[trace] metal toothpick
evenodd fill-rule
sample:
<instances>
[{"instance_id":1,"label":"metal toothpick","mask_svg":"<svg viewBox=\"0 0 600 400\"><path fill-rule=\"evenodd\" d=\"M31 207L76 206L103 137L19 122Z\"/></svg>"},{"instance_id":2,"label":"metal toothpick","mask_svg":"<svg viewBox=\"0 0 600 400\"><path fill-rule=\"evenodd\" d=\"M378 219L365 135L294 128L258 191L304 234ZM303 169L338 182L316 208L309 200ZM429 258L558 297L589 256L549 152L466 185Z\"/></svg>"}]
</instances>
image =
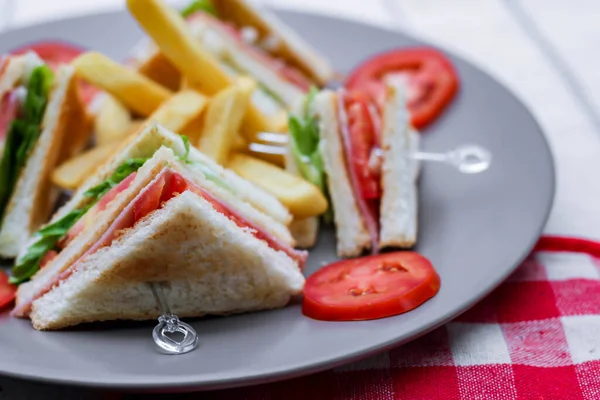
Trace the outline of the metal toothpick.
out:
<instances>
[{"instance_id":1,"label":"metal toothpick","mask_svg":"<svg viewBox=\"0 0 600 400\"><path fill-rule=\"evenodd\" d=\"M164 293L162 284L154 282L149 284L157 304L162 314L158 319L159 323L153 330L153 337L154 341L161 350L168 354L182 354L187 353L195 349L198 343L198 337L196 331L189 325L180 321L178 317L171 312L167 299ZM176 333L182 333L184 338L178 341L166 335Z\"/></svg>"},{"instance_id":2,"label":"metal toothpick","mask_svg":"<svg viewBox=\"0 0 600 400\"><path fill-rule=\"evenodd\" d=\"M475 174L483 172L491 166L492 156L488 150L481 146L472 144L461 145L452 150L440 153L438 152L428 152L418 151L410 154L411 158L416 160L445 163L456 168L460 172L466 174ZM258 139L267 142L273 143L273 145L257 143L249 143L249 149L251 152L267 154L281 155L285 155L287 151L286 147L280 145L287 143L287 139L286 135L276 133L262 132L258 134Z\"/></svg>"}]
</instances>

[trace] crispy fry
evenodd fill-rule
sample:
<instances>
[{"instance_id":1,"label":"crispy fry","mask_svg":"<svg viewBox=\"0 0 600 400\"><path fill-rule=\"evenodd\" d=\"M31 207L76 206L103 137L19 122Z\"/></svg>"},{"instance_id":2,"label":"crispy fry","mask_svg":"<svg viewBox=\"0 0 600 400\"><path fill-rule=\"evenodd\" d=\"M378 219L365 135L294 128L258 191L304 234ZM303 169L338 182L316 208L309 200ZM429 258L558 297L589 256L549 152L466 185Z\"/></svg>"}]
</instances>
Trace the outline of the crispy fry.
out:
<instances>
[{"instance_id":1,"label":"crispy fry","mask_svg":"<svg viewBox=\"0 0 600 400\"><path fill-rule=\"evenodd\" d=\"M177 132L183 132L188 125L192 123L195 119L199 118L207 103L207 98L200 94L192 90L184 90L177 93L159 107L148 119L156 121L167 129Z\"/></svg>"},{"instance_id":2,"label":"crispy fry","mask_svg":"<svg viewBox=\"0 0 600 400\"><path fill-rule=\"evenodd\" d=\"M238 79L234 85L223 90L213 97L208 107L201 136L197 147L203 152L216 161L221 164L225 163L234 144L235 138L247 109L250 99L252 91L256 88L256 83L250 78L243 77Z\"/></svg>"},{"instance_id":3,"label":"crispy fry","mask_svg":"<svg viewBox=\"0 0 600 400\"><path fill-rule=\"evenodd\" d=\"M128 134L132 120L129 110L112 95L106 94L102 101L99 109L94 118L94 128L96 141L96 145L100 146L122 138Z\"/></svg>"},{"instance_id":4,"label":"crispy fry","mask_svg":"<svg viewBox=\"0 0 600 400\"><path fill-rule=\"evenodd\" d=\"M198 85L202 92L211 95L230 85L232 79L227 76L213 56L205 51L196 40L183 19L175 10L160 0L126 0L129 10L149 36L153 39L164 55L188 78Z\"/></svg>"},{"instance_id":5,"label":"crispy fry","mask_svg":"<svg viewBox=\"0 0 600 400\"><path fill-rule=\"evenodd\" d=\"M232 169L241 176L261 187L275 196L286 206L295 217L300 218L306 218L319 215L326 211L327 207L327 200L321 192L315 185L289 173L281 168L250 156L238 153L231 156L229 160L228 167Z\"/></svg>"},{"instance_id":6,"label":"crispy fry","mask_svg":"<svg viewBox=\"0 0 600 400\"><path fill-rule=\"evenodd\" d=\"M138 66L138 72L146 76L154 81L171 90L176 91L180 89L181 74L177 68L161 53L157 51L142 64Z\"/></svg>"},{"instance_id":7,"label":"crispy fry","mask_svg":"<svg viewBox=\"0 0 600 400\"><path fill-rule=\"evenodd\" d=\"M234 138L232 151L242 151L246 150L248 145L244 137L241 136L238 131Z\"/></svg>"},{"instance_id":8,"label":"crispy fry","mask_svg":"<svg viewBox=\"0 0 600 400\"><path fill-rule=\"evenodd\" d=\"M281 167L284 167L285 163L285 159L284 155L279 151L286 149L280 146L266 145L265 144L252 142L244 152L252 156L263 160Z\"/></svg>"},{"instance_id":9,"label":"crispy fry","mask_svg":"<svg viewBox=\"0 0 600 400\"><path fill-rule=\"evenodd\" d=\"M215 58L203 48L190 31L184 20L176 11L160 0L127 0L129 10L143 28L158 46L166 58L181 71L189 86L203 93L213 95L232 84L233 79L225 73ZM281 123L281 116L272 120L259 111L255 105L251 104L244 119L243 133L248 140L252 140L257 133L263 131L280 131L288 126Z\"/></svg>"},{"instance_id":10,"label":"crispy fry","mask_svg":"<svg viewBox=\"0 0 600 400\"><path fill-rule=\"evenodd\" d=\"M119 145L119 141L114 141L102 146L96 147L66 161L55 169L52 174L52 182L57 185L65 189L69 189L73 190L78 188L81 183L90 175L94 172L96 168L112 155Z\"/></svg>"},{"instance_id":11,"label":"crispy fry","mask_svg":"<svg viewBox=\"0 0 600 400\"><path fill-rule=\"evenodd\" d=\"M143 75L125 67L96 52L86 52L72 62L78 75L90 83L112 94L128 108L143 116L148 116L173 94L172 92Z\"/></svg>"}]
</instances>

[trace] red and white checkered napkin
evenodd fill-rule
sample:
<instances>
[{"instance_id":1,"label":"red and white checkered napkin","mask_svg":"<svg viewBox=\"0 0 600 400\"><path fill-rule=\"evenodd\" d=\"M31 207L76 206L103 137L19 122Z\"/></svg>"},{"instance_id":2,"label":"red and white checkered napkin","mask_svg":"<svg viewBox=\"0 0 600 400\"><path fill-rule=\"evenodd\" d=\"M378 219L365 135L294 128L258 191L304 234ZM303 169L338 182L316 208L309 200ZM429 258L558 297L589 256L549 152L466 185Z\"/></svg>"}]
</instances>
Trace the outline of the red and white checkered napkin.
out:
<instances>
[{"instance_id":1,"label":"red and white checkered napkin","mask_svg":"<svg viewBox=\"0 0 600 400\"><path fill-rule=\"evenodd\" d=\"M509 279L490 295L456 320L409 344L367 360L323 373L273 384L213 393L207 398L282 399L374 399L600 399L600 244L577 239L545 237L538 244L537 251L528 258Z\"/></svg>"}]
</instances>

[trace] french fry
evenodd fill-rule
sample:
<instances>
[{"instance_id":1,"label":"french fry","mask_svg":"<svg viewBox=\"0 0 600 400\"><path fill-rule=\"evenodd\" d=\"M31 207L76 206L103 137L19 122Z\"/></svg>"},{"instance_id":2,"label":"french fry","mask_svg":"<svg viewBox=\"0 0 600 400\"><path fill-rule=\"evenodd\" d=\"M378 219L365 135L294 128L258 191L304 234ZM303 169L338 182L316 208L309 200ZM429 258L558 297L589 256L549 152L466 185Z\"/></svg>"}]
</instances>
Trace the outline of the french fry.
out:
<instances>
[{"instance_id":1,"label":"french fry","mask_svg":"<svg viewBox=\"0 0 600 400\"><path fill-rule=\"evenodd\" d=\"M157 51L141 65L137 67L138 72L144 75L163 86L171 90L176 91L180 89L181 74L177 68L161 53Z\"/></svg>"},{"instance_id":2,"label":"french fry","mask_svg":"<svg viewBox=\"0 0 600 400\"><path fill-rule=\"evenodd\" d=\"M161 0L126 0L129 10L141 26L157 45L165 56L188 78L198 85L202 92L212 95L231 84L231 78L227 76L213 56L202 49L200 45L196 40L183 19L175 10Z\"/></svg>"},{"instance_id":3,"label":"french fry","mask_svg":"<svg viewBox=\"0 0 600 400\"><path fill-rule=\"evenodd\" d=\"M249 103L252 91L256 88L256 83L250 78L243 77L238 79L234 85L227 88L215 95L209 104L205 118L203 129L197 146L200 150L220 164L224 164L227 160L230 152L234 144L236 136Z\"/></svg>"},{"instance_id":4,"label":"french fry","mask_svg":"<svg viewBox=\"0 0 600 400\"><path fill-rule=\"evenodd\" d=\"M326 211L327 207L327 200L321 192L315 185L276 166L264 161L242 154L237 153L231 156L227 166L233 170L239 175L261 187L279 199L290 211L297 218L306 218L319 215Z\"/></svg>"},{"instance_id":5,"label":"french fry","mask_svg":"<svg viewBox=\"0 0 600 400\"><path fill-rule=\"evenodd\" d=\"M161 0L126 0L129 10L149 36L153 39L161 51L170 62L179 69L187 80L187 84L202 93L213 95L231 85L234 79L227 75L213 56L202 48L186 24L183 18L173 9ZM280 117L273 121L258 110L255 105L251 104L244 120L243 134L248 140L252 140L257 133L263 131L280 131L282 126Z\"/></svg>"},{"instance_id":6,"label":"french fry","mask_svg":"<svg viewBox=\"0 0 600 400\"><path fill-rule=\"evenodd\" d=\"M265 145L266 144L252 142L244 152L252 156L284 168L285 162L285 158L281 151L286 151L284 147L279 146Z\"/></svg>"},{"instance_id":7,"label":"french fry","mask_svg":"<svg viewBox=\"0 0 600 400\"><path fill-rule=\"evenodd\" d=\"M66 161L55 169L52 174L52 182L58 186L63 188L72 190L76 189L83 183L85 179L93 173L97 167L103 163L117 148L121 144L118 140L92 149L78 155Z\"/></svg>"},{"instance_id":8,"label":"french fry","mask_svg":"<svg viewBox=\"0 0 600 400\"><path fill-rule=\"evenodd\" d=\"M99 109L94 118L94 127L96 143L100 146L125 137L129 133L132 120L129 110L112 95L106 94L102 101Z\"/></svg>"},{"instance_id":9,"label":"french fry","mask_svg":"<svg viewBox=\"0 0 600 400\"><path fill-rule=\"evenodd\" d=\"M159 107L153 114L148 117L148 120L154 120L166 128L176 132L183 132L187 126L195 120L199 118L208 101L206 97L192 90L184 90L177 93Z\"/></svg>"},{"instance_id":10,"label":"french fry","mask_svg":"<svg viewBox=\"0 0 600 400\"><path fill-rule=\"evenodd\" d=\"M88 52L79 56L72 62L79 76L90 83L112 94L129 109L145 117L151 114L174 93L145 76L113 61L98 52Z\"/></svg>"},{"instance_id":11,"label":"french fry","mask_svg":"<svg viewBox=\"0 0 600 400\"><path fill-rule=\"evenodd\" d=\"M237 134L236 134L234 138L232 151L238 151L238 152L246 150L248 145L244 137L242 137L239 133Z\"/></svg>"}]
</instances>

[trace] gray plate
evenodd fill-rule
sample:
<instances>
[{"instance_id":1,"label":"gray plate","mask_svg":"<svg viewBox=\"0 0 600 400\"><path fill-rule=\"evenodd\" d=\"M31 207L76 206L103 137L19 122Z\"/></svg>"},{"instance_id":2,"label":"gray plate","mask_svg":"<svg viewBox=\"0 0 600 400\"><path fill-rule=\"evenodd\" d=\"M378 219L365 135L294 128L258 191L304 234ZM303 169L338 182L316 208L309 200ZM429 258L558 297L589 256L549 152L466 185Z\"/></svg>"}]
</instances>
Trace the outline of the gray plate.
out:
<instances>
[{"instance_id":1,"label":"gray plate","mask_svg":"<svg viewBox=\"0 0 600 400\"><path fill-rule=\"evenodd\" d=\"M464 176L445 166L425 165L421 179L419 251L432 261L441 276L442 288L438 295L419 308L403 315L375 321L340 323L317 322L302 316L299 304L273 311L231 317L199 320L192 322L201 337L197 351L181 356L158 355L151 339L152 324L121 324L59 332L42 333L33 330L29 322L0 315L0 373L26 378L81 385L145 389L159 388L177 390L219 388L267 382L319 371L353 361L411 340L448 321L475 303L507 277L528 253L542 230L551 206L554 188L553 160L543 135L531 115L513 95L485 73L459 58L451 56L462 81L460 93L449 109L423 136L425 150L446 150L464 142L476 142L493 151L494 163L490 170L480 175ZM281 17L333 60L338 69L346 71L368 56L385 49L424 44L407 35L338 19L280 11ZM43 38L65 39L106 53L121 60L142 34L133 20L124 12L71 19L10 32L0 36L0 52ZM318 246L312 251L306 272L310 274L324 263L335 260L333 230L323 230Z\"/></svg>"}]
</instances>

